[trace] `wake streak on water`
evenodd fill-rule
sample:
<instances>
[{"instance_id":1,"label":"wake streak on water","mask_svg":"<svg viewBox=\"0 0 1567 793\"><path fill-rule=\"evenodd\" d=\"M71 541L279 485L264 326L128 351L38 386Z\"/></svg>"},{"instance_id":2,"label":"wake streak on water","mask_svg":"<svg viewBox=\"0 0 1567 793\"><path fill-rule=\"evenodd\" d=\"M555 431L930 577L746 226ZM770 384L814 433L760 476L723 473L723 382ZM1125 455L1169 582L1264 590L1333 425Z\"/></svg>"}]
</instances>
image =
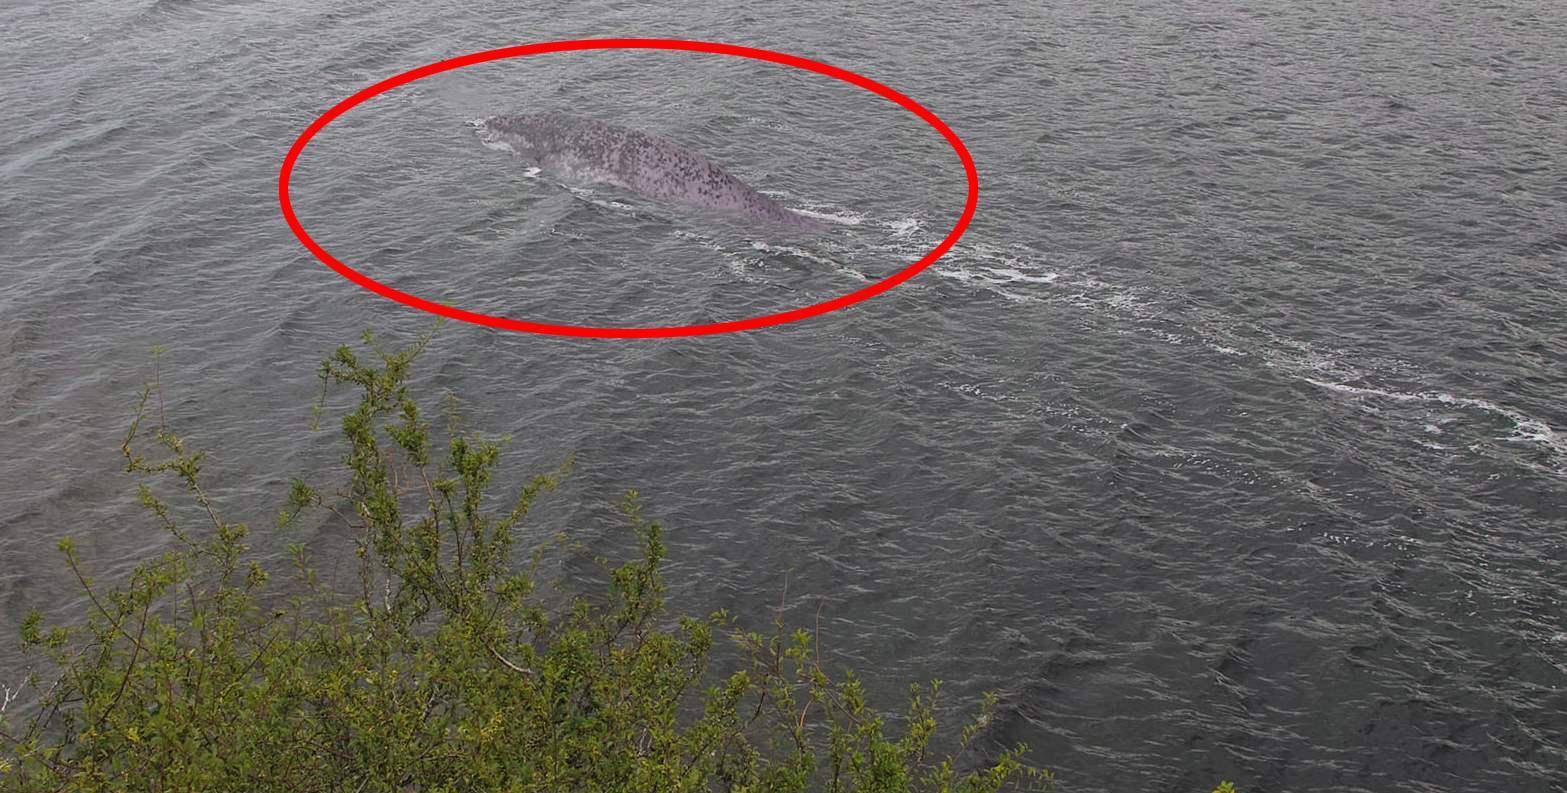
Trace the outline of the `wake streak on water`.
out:
<instances>
[{"instance_id":1,"label":"wake streak on water","mask_svg":"<svg viewBox=\"0 0 1567 793\"><path fill-rule=\"evenodd\" d=\"M1281 337L1263 328L1246 328L1247 335L1269 339L1269 347L1259 347L1221 324L1205 328L1169 319L1177 313L1165 309L1164 302L1144 289L1111 284L1089 273L1067 273L1035 265L1035 254L967 241L961 242L930 270L933 274L1017 302L1067 303L1086 310L1108 313L1126 319L1147 335L1175 345L1195 342L1223 355L1257 360L1262 366L1330 391L1362 397L1387 399L1402 403L1422 403L1460 407L1507 419L1514 431L1494 440L1540 446L1549 452L1553 462L1547 472L1567 479L1567 437L1543 420L1492 400L1437 391L1404 392L1395 389L1351 385L1340 380L1365 378L1364 369L1341 354L1327 354L1302 341ZM871 224L894 232L882 249L890 253L907 253L911 246L934 245L935 239L914 237L924 223L911 219ZM1419 380L1423 374L1404 364L1404 376ZM1515 463L1537 470L1541 466L1510 456ZM1323 380L1323 373L1334 373L1339 379ZM1032 291L1030 287L1049 287L1047 292Z\"/></svg>"},{"instance_id":2,"label":"wake streak on water","mask_svg":"<svg viewBox=\"0 0 1567 793\"><path fill-rule=\"evenodd\" d=\"M1467 407L1506 418L1515 426L1514 433L1499 440L1541 444L1549 448L1557 455L1567 457L1567 439L1542 421L1505 406L1481 398L1463 397L1441 392L1423 392L1411 393L1385 390L1324 381L1303 377L1309 383L1332 391L1354 395L1387 399L1399 402L1419 402Z\"/></svg>"},{"instance_id":3,"label":"wake streak on water","mask_svg":"<svg viewBox=\"0 0 1567 793\"><path fill-rule=\"evenodd\" d=\"M1402 379L1417 381L1435 379L1404 362L1358 363L1349 352L1322 349L1253 324L1235 322L1227 317L1192 316L1175 307L1186 303L1180 296L1108 281L1093 271L1089 261L1068 261L1055 266L1042 266L1039 252L1020 245L997 245L970 237L961 241L926 274L1016 303L1060 305L1118 318L1137 332L1171 345L1196 345L1237 361L1244 360L1334 393L1400 403L1455 407L1505 419L1513 425L1512 433L1498 440L1543 448L1551 457L1550 474L1567 476L1567 439L1542 419L1491 400L1434 390L1408 391L1377 385L1371 371L1398 370ZM732 275L748 281L766 280L760 269L771 263L818 266L859 284L877 280L938 244L939 239L927 232L928 222L919 216L876 218L860 211L811 201L776 190L766 194L797 212L830 224L833 231L806 244L784 244L742 237L738 240L683 228L671 232L674 237L724 257ZM596 208L634 215L653 210L603 194L589 186L566 184L561 186L574 198ZM1422 420L1422 434L1442 431L1446 422L1435 424ZM833 285L820 285L819 300L834 296ZM792 292L815 291L810 284L783 287ZM1538 469L1537 463L1503 455L1517 464ZM528 167L523 176L540 180L539 168Z\"/></svg>"}]
</instances>

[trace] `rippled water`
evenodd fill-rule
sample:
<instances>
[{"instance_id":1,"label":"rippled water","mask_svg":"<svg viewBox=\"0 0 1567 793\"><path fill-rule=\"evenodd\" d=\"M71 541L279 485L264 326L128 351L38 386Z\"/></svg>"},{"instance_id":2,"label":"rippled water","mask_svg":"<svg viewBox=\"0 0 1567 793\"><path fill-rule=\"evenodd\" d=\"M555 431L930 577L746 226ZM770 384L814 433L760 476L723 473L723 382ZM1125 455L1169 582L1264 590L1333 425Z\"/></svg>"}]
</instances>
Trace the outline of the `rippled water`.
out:
<instances>
[{"instance_id":1,"label":"rippled water","mask_svg":"<svg viewBox=\"0 0 1567 793\"><path fill-rule=\"evenodd\" d=\"M52 548L68 532L109 578L165 541L136 511L115 454L153 345L164 345L169 418L213 453L209 467L231 507L264 528L288 477L331 464L334 438L305 431L319 355L369 326L404 339L429 318L354 287L310 258L280 220L275 181L283 153L302 128L339 98L393 73L447 56L520 42L624 34L700 38L779 49L858 71L920 99L968 141L982 174L980 213L958 249L906 286L841 313L743 335L645 342L563 340L449 325L426 361L421 387L463 395L474 425L515 435L513 460L546 464L576 450L581 467L549 518L607 552L625 547L606 506L633 485L669 527L678 604L693 611L725 606L760 624L781 601L791 621L820 618L830 653L875 673L878 702L896 707L905 681L944 678L954 712L986 688L1004 695L987 741L1027 741L1069 790L1190 790L1230 777L1247 790L1561 790L1567 787L1567 410L1566 406L1567 186L1567 13L1559 3L1284 3L856 4L655 8L617 1L530 12L513 3L20 2L3 10L0 146L0 627L7 635L30 604L64 616L80 608ZM817 303L899 270L947 232L959 208L963 175L949 148L911 115L854 87L760 63L686 53L600 53L508 60L438 76L375 99L327 129L302 157L292 195L316 239L371 276L421 296L525 320L618 325L712 322ZM478 145L463 120L534 107L564 108L682 140L785 203L838 220L824 238L785 246L603 189L569 191ZM262 542L339 543L324 524ZM0 649L0 675L20 668L13 646Z\"/></svg>"}]
</instances>

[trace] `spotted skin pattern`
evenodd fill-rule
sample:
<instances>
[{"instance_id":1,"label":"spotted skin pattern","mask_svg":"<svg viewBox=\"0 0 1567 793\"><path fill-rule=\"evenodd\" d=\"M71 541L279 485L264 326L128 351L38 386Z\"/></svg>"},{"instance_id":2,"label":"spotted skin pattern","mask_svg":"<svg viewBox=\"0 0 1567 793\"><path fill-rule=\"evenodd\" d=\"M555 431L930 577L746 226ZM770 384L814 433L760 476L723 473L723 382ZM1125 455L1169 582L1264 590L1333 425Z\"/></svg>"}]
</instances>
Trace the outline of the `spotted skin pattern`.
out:
<instances>
[{"instance_id":1,"label":"spotted skin pattern","mask_svg":"<svg viewBox=\"0 0 1567 793\"><path fill-rule=\"evenodd\" d=\"M537 163L544 169L566 177L614 184L656 200L758 220L790 229L821 231L821 221L790 211L733 176L703 156L669 140L591 119L555 112L535 114L501 115L475 122L480 140L487 146L506 150Z\"/></svg>"}]
</instances>

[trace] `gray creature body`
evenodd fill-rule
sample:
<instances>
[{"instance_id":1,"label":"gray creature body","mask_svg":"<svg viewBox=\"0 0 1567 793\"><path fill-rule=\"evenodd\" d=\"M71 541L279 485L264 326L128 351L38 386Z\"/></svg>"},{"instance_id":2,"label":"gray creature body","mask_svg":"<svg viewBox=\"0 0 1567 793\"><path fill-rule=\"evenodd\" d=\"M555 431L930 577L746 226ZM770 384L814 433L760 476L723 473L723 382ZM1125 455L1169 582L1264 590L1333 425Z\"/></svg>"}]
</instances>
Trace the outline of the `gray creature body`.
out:
<instances>
[{"instance_id":1,"label":"gray creature body","mask_svg":"<svg viewBox=\"0 0 1567 793\"><path fill-rule=\"evenodd\" d=\"M568 179L610 183L659 201L763 221L773 226L802 231L821 231L824 225L816 219L792 212L720 168L702 155L669 140L595 120L557 112L495 116L474 122L480 141L489 147L506 150L539 164L542 169Z\"/></svg>"}]
</instances>

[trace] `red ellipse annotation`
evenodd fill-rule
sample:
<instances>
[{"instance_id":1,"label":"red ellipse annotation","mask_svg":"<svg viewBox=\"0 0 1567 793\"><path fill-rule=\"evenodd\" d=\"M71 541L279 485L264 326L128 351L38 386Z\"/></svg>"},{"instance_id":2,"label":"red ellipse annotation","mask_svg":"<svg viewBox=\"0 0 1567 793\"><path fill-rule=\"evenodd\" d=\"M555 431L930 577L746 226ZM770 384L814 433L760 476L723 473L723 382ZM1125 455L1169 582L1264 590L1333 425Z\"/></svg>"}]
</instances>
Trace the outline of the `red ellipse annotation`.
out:
<instances>
[{"instance_id":1,"label":"red ellipse annotation","mask_svg":"<svg viewBox=\"0 0 1567 793\"><path fill-rule=\"evenodd\" d=\"M375 83L342 100L310 124L295 141L283 159L278 184L281 211L290 229L313 255L346 279L376 294L431 313L471 323L508 330L569 337L646 338L708 335L755 329L796 321L838 310L883 293L913 278L950 250L966 230L977 208L978 171L964 143L939 117L909 97L885 85L845 69L792 55L763 49L695 40L632 38L607 38L545 42L481 51L421 66ZM860 87L893 102L919 117L946 139L965 168L968 189L963 211L949 233L926 255L888 277L846 295L804 307L766 315L709 324L645 327L596 327L540 323L478 313L436 303L389 287L344 264L308 235L294 211L289 191L292 172L304 148L321 130L349 110L374 97L398 87L443 72L492 61L557 52L611 49L650 49L719 54L780 64L817 73Z\"/></svg>"}]
</instances>

